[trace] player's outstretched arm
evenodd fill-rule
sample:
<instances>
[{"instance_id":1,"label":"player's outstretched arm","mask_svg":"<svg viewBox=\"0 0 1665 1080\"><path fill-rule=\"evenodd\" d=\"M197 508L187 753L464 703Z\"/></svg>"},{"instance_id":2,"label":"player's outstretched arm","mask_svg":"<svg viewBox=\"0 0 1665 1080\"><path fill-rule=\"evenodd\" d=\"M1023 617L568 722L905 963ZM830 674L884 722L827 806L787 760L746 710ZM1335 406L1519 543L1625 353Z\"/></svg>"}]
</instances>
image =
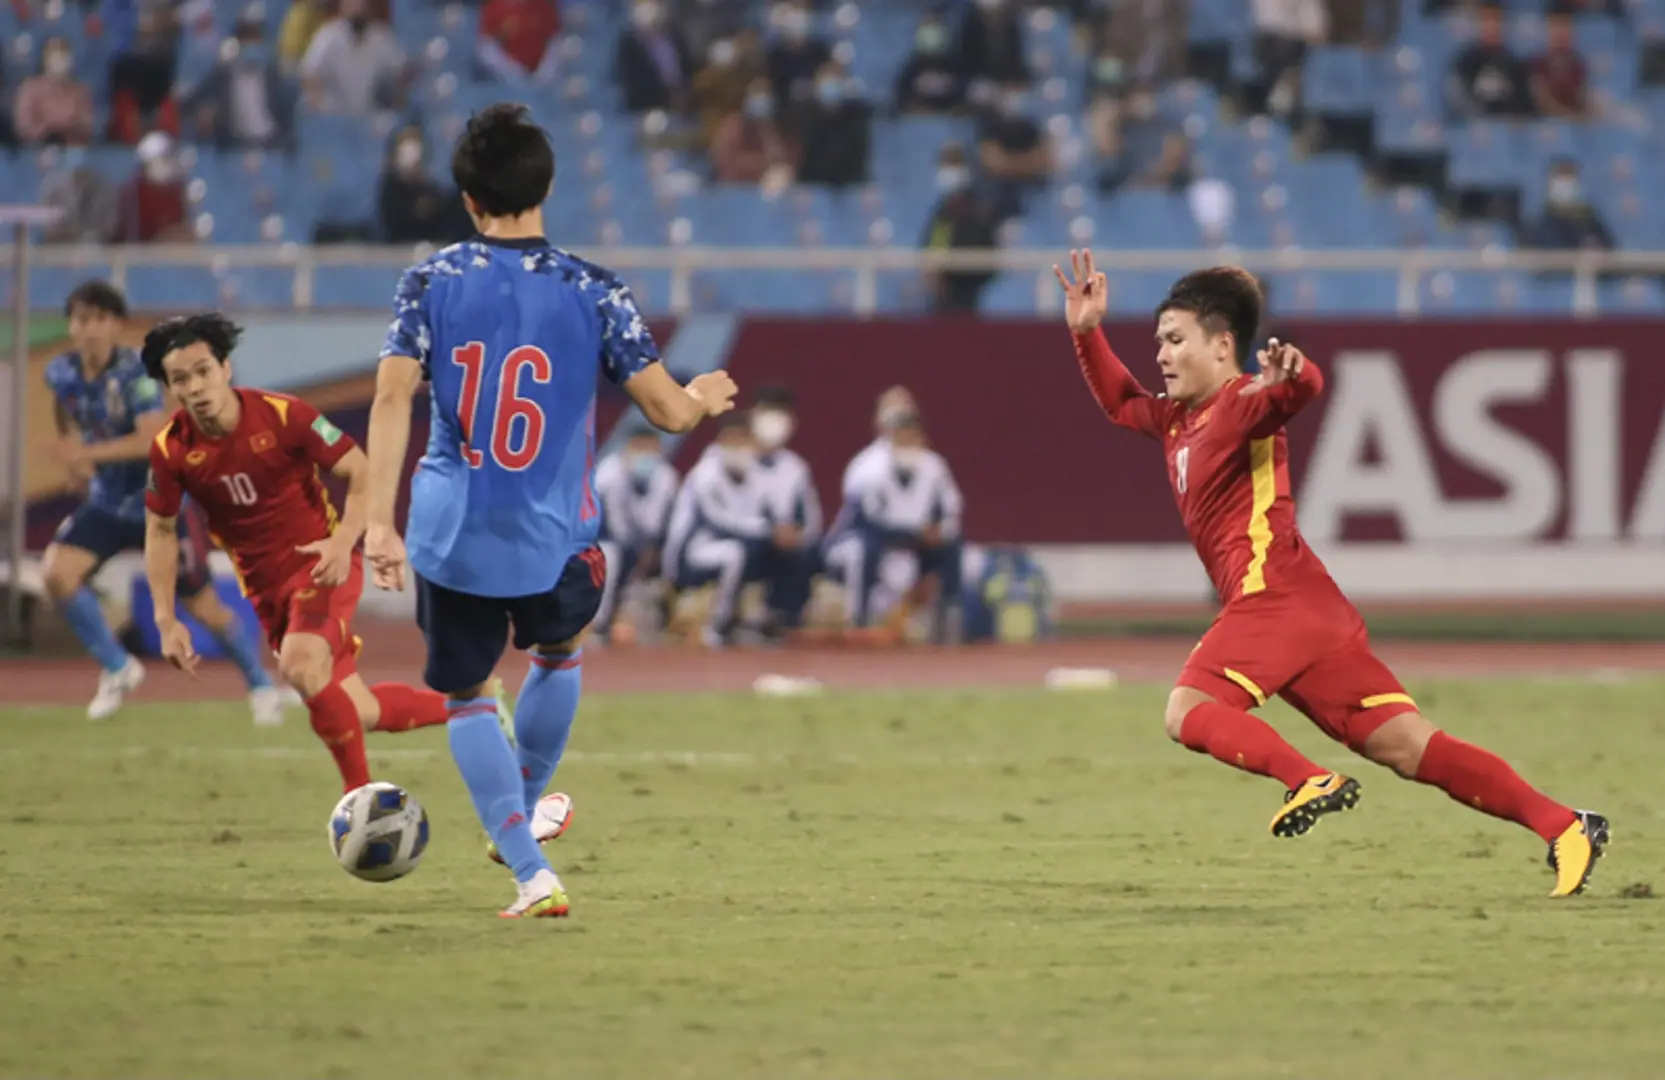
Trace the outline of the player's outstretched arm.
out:
<instances>
[{"instance_id":1,"label":"player's outstretched arm","mask_svg":"<svg viewBox=\"0 0 1665 1080\"><path fill-rule=\"evenodd\" d=\"M1258 438L1272 435L1322 392L1323 378L1317 366L1296 347L1273 338L1269 340L1267 348L1259 352L1260 373L1241 390L1236 408L1240 421L1250 437Z\"/></svg>"},{"instance_id":2,"label":"player's outstretched arm","mask_svg":"<svg viewBox=\"0 0 1665 1080\"><path fill-rule=\"evenodd\" d=\"M176 666L188 671L194 670L198 659L188 630L177 618L175 606L180 543L177 531L177 517L162 515L147 509L144 551L145 570L152 598L153 616L161 638L161 650L164 657Z\"/></svg>"},{"instance_id":3,"label":"player's outstretched arm","mask_svg":"<svg viewBox=\"0 0 1665 1080\"><path fill-rule=\"evenodd\" d=\"M412 401L423 379L423 367L418 359L401 355L388 355L379 363L367 434L365 556L371 562L375 583L382 588L403 589L405 550L395 524L398 489L409 442Z\"/></svg>"},{"instance_id":4,"label":"player's outstretched arm","mask_svg":"<svg viewBox=\"0 0 1665 1080\"><path fill-rule=\"evenodd\" d=\"M724 370L698 376L685 387L679 384L659 362L643 368L624 382L623 388L653 426L668 433L681 434L690 431L706 418L718 416L731 410L738 387Z\"/></svg>"},{"instance_id":5,"label":"player's outstretched arm","mask_svg":"<svg viewBox=\"0 0 1665 1080\"><path fill-rule=\"evenodd\" d=\"M1091 250L1071 251L1073 280L1055 265L1054 270L1065 293L1065 317L1073 336L1078 363L1091 392L1108 419L1117 425L1155 437L1160 437L1163 425L1163 407L1132 375L1110 347L1100 326L1108 307L1108 289L1105 274L1096 270Z\"/></svg>"},{"instance_id":6,"label":"player's outstretched arm","mask_svg":"<svg viewBox=\"0 0 1665 1080\"><path fill-rule=\"evenodd\" d=\"M97 465L146 460L151 444L166 424L166 415L158 408L137 415L134 419L135 429L132 433L105 441L83 444L79 440L66 437L61 443L66 463L72 466L79 464Z\"/></svg>"}]
</instances>

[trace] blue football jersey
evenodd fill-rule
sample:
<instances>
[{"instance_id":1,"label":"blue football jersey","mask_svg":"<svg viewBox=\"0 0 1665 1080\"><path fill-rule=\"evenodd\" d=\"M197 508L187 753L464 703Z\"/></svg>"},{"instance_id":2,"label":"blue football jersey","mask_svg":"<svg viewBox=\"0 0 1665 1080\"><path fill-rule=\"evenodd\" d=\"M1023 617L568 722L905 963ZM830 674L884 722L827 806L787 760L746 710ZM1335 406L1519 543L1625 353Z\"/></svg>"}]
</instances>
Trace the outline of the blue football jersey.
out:
<instances>
[{"instance_id":1,"label":"blue football jersey","mask_svg":"<svg viewBox=\"0 0 1665 1080\"><path fill-rule=\"evenodd\" d=\"M478 238L443 250L405 273L398 288L395 314L381 356L408 356L423 364L431 396L431 436L411 482L406 541L411 565L423 578L449 589L480 596L514 597L553 589L569 559L595 543L600 527L600 506L593 489L594 421L598 371L620 385L660 358L630 291L615 275L537 239L504 241Z\"/></svg>"},{"instance_id":2,"label":"blue football jersey","mask_svg":"<svg viewBox=\"0 0 1665 1080\"><path fill-rule=\"evenodd\" d=\"M162 388L146 374L138 351L120 346L102 372L88 378L80 354L73 350L55 357L46 368L45 379L58 401L79 428L84 444L103 443L135 433L137 416L163 408ZM88 503L130 520L143 520L148 461L143 455L132 461L97 465L89 489Z\"/></svg>"}]
</instances>

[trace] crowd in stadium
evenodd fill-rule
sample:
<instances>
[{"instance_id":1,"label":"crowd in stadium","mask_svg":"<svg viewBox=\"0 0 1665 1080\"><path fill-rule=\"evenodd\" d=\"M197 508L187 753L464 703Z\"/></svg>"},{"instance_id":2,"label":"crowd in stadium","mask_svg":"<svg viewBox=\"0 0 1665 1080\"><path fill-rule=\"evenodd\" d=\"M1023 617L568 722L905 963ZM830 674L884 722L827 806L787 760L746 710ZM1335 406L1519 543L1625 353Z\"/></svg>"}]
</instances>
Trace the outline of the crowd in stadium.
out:
<instances>
[{"instance_id":1,"label":"crowd in stadium","mask_svg":"<svg viewBox=\"0 0 1665 1080\"><path fill-rule=\"evenodd\" d=\"M489 0L483 3L320 0L238 6L198 0L8 0L0 135L37 169L5 173L8 187L38 178L37 196L67 211L49 240L141 242L243 239L226 219L208 227L190 185L198 149L306 154L307 130L331 118L367 119L382 146L374 206L308 207L285 220L249 211L248 240L443 242L470 231L447 175L444 142L459 112L495 96L522 99L554 117L560 157L573 112L594 109L631 132L626 157L666 151L709 192L860 191L859 210L834 205L806 231L804 220L745 223L748 203L696 202L681 228L588 187L556 190L584 211L603 208L601 229L566 242L919 243L929 247L1062 246L1114 228L1123 246L1509 246L1571 249L1655 242L1660 219L1639 197L1652 179L1656 88L1665 81L1665 8L1651 0L1522 0L1503 5L1432 0L886 0L882 4L821 0ZM931 282L928 301L938 308L978 308L996 275L959 273ZM109 169L109 144L134 148L119 170ZM1327 221L1304 196L1310 189L1332 209ZM1519 145L1519 123L1538 135Z\"/></svg>"}]
</instances>

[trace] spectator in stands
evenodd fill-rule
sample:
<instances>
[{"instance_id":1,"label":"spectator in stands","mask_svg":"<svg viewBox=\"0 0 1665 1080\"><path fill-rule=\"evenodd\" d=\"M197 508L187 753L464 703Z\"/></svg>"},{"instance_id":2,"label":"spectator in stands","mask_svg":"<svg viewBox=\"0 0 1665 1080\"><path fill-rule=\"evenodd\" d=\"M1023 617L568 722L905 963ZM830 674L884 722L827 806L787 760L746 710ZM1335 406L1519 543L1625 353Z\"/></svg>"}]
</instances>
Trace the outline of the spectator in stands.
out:
<instances>
[{"instance_id":1,"label":"spectator in stands","mask_svg":"<svg viewBox=\"0 0 1665 1080\"><path fill-rule=\"evenodd\" d=\"M775 116L775 103L770 80L765 76L758 76L753 82L744 100L743 107L730 113L718 126L710 148L713 178L720 183L740 183L789 182L796 163L794 148L783 132Z\"/></svg>"},{"instance_id":2,"label":"spectator in stands","mask_svg":"<svg viewBox=\"0 0 1665 1080\"><path fill-rule=\"evenodd\" d=\"M960 26L956 55L959 71L967 82L985 79L1004 85L1027 87L1031 82L1031 75L1024 51L1022 27L1017 5L1010 0L976 0L975 5L967 9Z\"/></svg>"},{"instance_id":3,"label":"spectator in stands","mask_svg":"<svg viewBox=\"0 0 1665 1080\"><path fill-rule=\"evenodd\" d=\"M1050 179L1055 167L1053 149L1049 138L1029 112L1029 95L1027 89L1009 86L1001 93L997 107L983 122L979 137L979 156L983 172L995 185L997 202L1003 210L1002 217L1021 212L1023 198L1030 189L1043 185Z\"/></svg>"},{"instance_id":4,"label":"spectator in stands","mask_svg":"<svg viewBox=\"0 0 1665 1080\"><path fill-rule=\"evenodd\" d=\"M295 76L299 74L302 62L317 32L334 17L336 0L293 0L280 26L278 52L280 64L286 75Z\"/></svg>"},{"instance_id":5,"label":"spectator in stands","mask_svg":"<svg viewBox=\"0 0 1665 1080\"><path fill-rule=\"evenodd\" d=\"M622 32L617 45L615 60L615 76L623 90L625 110L636 115L654 110L686 111L693 68L691 53L676 27L667 23L663 4L658 0L639 0L631 10L631 26Z\"/></svg>"},{"instance_id":6,"label":"spectator in stands","mask_svg":"<svg viewBox=\"0 0 1665 1080\"><path fill-rule=\"evenodd\" d=\"M956 112L965 104L966 89L950 50L951 32L940 11L932 9L924 14L915 32L914 48L897 77L894 92L894 110L900 114L918 113L933 114Z\"/></svg>"},{"instance_id":7,"label":"spectator in stands","mask_svg":"<svg viewBox=\"0 0 1665 1080\"><path fill-rule=\"evenodd\" d=\"M922 244L928 250L987 250L997 247L998 214L992 202L976 188L966 151L959 143L949 143L939 151L936 180L939 197L930 217ZM928 280L933 310L940 312L976 312L981 294L996 275L987 271L944 271L928 274Z\"/></svg>"},{"instance_id":8,"label":"spectator in stands","mask_svg":"<svg viewBox=\"0 0 1665 1080\"><path fill-rule=\"evenodd\" d=\"M825 40L812 34L813 22L810 9L801 2L779 4L770 16L778 34L768 48L767 61L776 96L777 113L790 128L814 98L817 75L831 59L831 49Z\"/></svg>"},{"instance_id":9,"label":"spectator in stands","mask_svg":"<svg viewBox=\"0 0 1665 1080\"><path fill-rule=\"evenodd\" d=\"M99 170L87 163L85 147L70 146L64 150L58 167L51 170L43 181L40 194L42 204L60 210L59 219L43 232L43 241L53 244L101 244L109 242L116 234L118 222L117 192Z\"/></svg>"},{"instance_id":10,"label":"spectator in stands","mask_svg":"<svg viewBox=\"0 0 1665 1080\"><path fill-rule=\"evenodd\" d=\"M16 93L14 125L17 137L23 144L63 144L83 146L92 141L94 122L94 106L91 88L74 77L74 63L69 41L55 36L46 42L41 53L41 67L39 73L25 80Z\"/></svg>"},{"instance_id":11,"label":"spectator in stands","mask_svg":"<svg viewBox=\"0 0 1665 1080\"><path fill-rule=\"evenodd\" d=\"M1556 250L1596 249L1611 250L1615 245L1611 234L1596 208L1585 199L1577 163L1569 158L1560 158L1551 164L1545 191L1544 211L1526 232L1526 244L1529 248Z\"/></svg>"},{"instance_id":12,"label":"spectator in stands","mask_svg":"<svg viewBox=\"0 0 1665 1080\"><path fill-rule=\"evenodd\" d=\"M869 177L872 109L838 63L830 62L822 67L815 80L815 95L805 114L803 148L799 177L801 183L841 187L868 182Z\"/></svg>"},{"instance_id":13,"label":"spectator in stands","mask_svg":"<svg viewBox=\"0 0 1665 1080\"><path fill-rule=\"evenodd\" d=\"M488 0L481 10L476 48L476 59L483 70L498 81L511 86L535 85L546 86L553 82L558 72L558 51L555 44L562 25L556 0Z\"/></svg>"},{"instance_id":14,"label":"spectator in stands","mask_svg":"<svg viewBox=\"0 0 1665 1080\"><path fill-rule=\"evenodd\" d=\"M115 52L110 69L110 138L114 141L135 145L145 132L160 130L176 136L179 132L178 106L172 96L177 66L177 28L170 9L156 2L139 5L131 39L126 48Z\"/></svg>"},{"instance_id":15,"label":"spectator in stands","mask_svg":"<svg viewBox=\"0 0 1665 1080\"><path fill-rule=\"evenodd\" d=\"M246 14L235 27L235 36L227 41L220 60L186 96L183 105L185 118L198 137L223 149L252 147L294 149L294 102L277 60L265 38L263 18Z\"/></svg>"},{"instance_id":16,"label":"spectator in stands","mask_svg":"<svg viewBox=\"0 0 1665 1080\"><path fill-rule=\"evenodd\" d=\"M397 131L390 143L380 182L378 209L381 238L389 244L411 244L425 242L444 244L466 239L474 230L457 192L436 181L426 166L427 149L422 131L416 124Z\"/></svg>"},{"instance_id":17,"label":"spectator in stands","mask_svg":"<svg viewBox=\"0 0 1665 1080\"><path fill-rule=\"evenodd\" d=\"M1251 12L1254 29L1254 55L1259 71L1252 106L1256 111L1266 109L1280 116L1289 116L1297 105L1303 61L1310 46L1321 44L1326 40L1328 29L1327 13L1323 0L1253 0Z\"/></svg>"},{"instance_id":18,"label":"spectator in stands","mask_svg":"<svg viewBox=\"0 0 1665 1080\"><path fill-rule=\"evenodd\" d=\"M706 55L716 40L737 38L745 34L755 35L756 31L748 26L752 0L670 0L671 23L679 28L692 54L696 56Z\"/></svg>"},{"instance_id":19,"label":"spectator in stands","mask_svg":"<svg viewBox=\"0 0 1665 1080\"><path fill-rule=\"evenodd\" d=\"M17 141L13 124L13 109L9 82L6 75L3 50L0 50L0 147L9 148L15 146Z\"/></svg>"},{"instance_id":20,"label":"spectator in stands","mask_svg":"<svg viewBox=\"0 0 1665 1080\"><path fill-rule=\"evenodd\" d=\"M320 28L313 37L300 65L306 104L315 112L337 115L365 116L400 105L406 82L406 58L389 25L373 20L366 0L341 0L340 15Z\"/></svg>"},{"instance_id":21,"label":"spectator in stands","mask_svg":"<svg viewBox=\"0 0 1665 1080\"><path fill-rule=\"evenodd\" d=\"M1088 50L1094 56L1107 52L1123 61L1129 78L1134 75L1143 80L1166 81L1190 75L1186 53L1190 4L1141 0L1094 0L1089 10L1081 13L1078 24L1087 26Z\"/></svg>"},{"instance_id":22,"label":"spectator in stands","mask_svg":"<svg viewBox=\"0 0 1665 1080\"><path fill-rule=\"evenodd\" d=\"M1190 144L1176 118L1164 111L1151 88L1141 87L1128 96L1123 116L1110 141L1098 144L1101 165L1098 176L1098 188L1107 195L1128 184L1159 187L1176 193L1188 185L1191 179Z\"/></svg>"},{"instance_id":23,"label":"spectator in stands","mask_svg":"<svg viewBox=\"0 0 1665 1080\"><path fill-rule=\"evenodd\" d=\"M1531 99L1527 69L1523 62L1510 51L1505 42L1503 12L1497 4L1486 4L1477 13L1477 31L1475 39L1454 58L1448 82L1448 98L1451 110L1456 116L1523 117L1531 114Z\"/></svg>"},{"instance_id":24,"label":"spectator in stands","mask_svg":"<svg viewBox=\"0 0 1665 1080\"><path fill-rule=\"evenodd\" d=\"M1393 39L1398 31L1400 0L1327 0L1328 23L1330 28L1329 40L1336 44L1361 45L1374 49Z\"/></svg>"},{"instance_id":25,"label":"spectator in stands","mask_svg":"<svg viewBox=\"0 0 1665 1080\"><path fill-rule=\"evenodd\" d=\"M169 135L160 131L153 131L139 140L136 150L137 165L134 173L120 192L116 240L123 243L180 243L193 241L196 237L188 222L184 172L176 157L173 141Z\"/></svg>"},{"instance_id":26,"label":"spectator in stands","mask_svg":"<svg viewBox=\"0 0 1665 1080\"><path fill-rule=\"evenodd\" d=\"M763 72L755 65L742 64L739 44L733 39L724 38L713 42L708 51L708 62L693 79L693 96L701 127L702 141L708 146L724 121L741 110L746 101L750 84Z\"/></svg>"},{"instance_id":27,"label":"spectator in stands","mask_svg":"<svg viewBox=\"0 0 1665 1080\"><path fill-rule=\"evenodd\" d=\"M1572 17L1565 13L1553 13L1547 17L1545 26L1546 36L1545 50L1533 61L1530 80L1532 98L1539 114L1548 117L1582 119L1590 114L1586 64L1574 43Z\"/></svg>"},{"instance_id":28,"label":"spectator in stands","mask_svg":"<svg viewBox=\"0 0 1665 1080\"><path fill-rule=\"evenodd\" d=\"M1121 142L1121 128L1125 114L1128 85L1126 65L1109 44L1102 45L1088 67L1083 98L1088 103L1086 125L1096 154L1101 158L1114 155Z\"/></svg>"}]
</instances>

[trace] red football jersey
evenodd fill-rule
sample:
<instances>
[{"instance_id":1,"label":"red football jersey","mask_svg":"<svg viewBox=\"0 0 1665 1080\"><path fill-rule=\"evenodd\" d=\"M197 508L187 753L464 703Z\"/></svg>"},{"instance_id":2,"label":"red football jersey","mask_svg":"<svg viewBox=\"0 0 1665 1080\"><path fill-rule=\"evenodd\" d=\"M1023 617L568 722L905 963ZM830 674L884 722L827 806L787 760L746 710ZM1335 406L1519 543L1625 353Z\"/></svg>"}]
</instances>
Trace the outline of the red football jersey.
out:
<instances>
[{"instance_id":1,"label":"red football jersey","mask_svg":"<svg viewBox=\"0 0 1665 1080\"><path fill-rule=\"evenodd\" d=\"M1095 397L1112 422L1162 441L1174 496L1189 535L1223 603L1258 594L1305 596L1318 589L1338 593L1325 568L1298 533L1289 474L1285 423L1322 390L1322 375L1309 359L1297 378L1260 391L1248 375L1236 378L1195 409L1145 390L1112 352L1101 331L1075 337L1078 359Z\"/></svg>"},{"instance_id":2,"label":"red football jersey","mask_svg":"<svg viewBox=\"0 0 1665 1080\"><path fill-rule=\"evenodd\" d=\"M243 411L235 430L220 439L208 436L192 421L185 410L178 411L154 441L150 451L150 481L146 497L147 510L164 517L176 517L185 493L204 509L214 541L231 556L247 595L273 595L317 558L297 552L296 547L331 535L338 520L319 471L331 468L356 444L314 408L298 398L273 392L239 388Z\"/></svg>"}]
</instances>

